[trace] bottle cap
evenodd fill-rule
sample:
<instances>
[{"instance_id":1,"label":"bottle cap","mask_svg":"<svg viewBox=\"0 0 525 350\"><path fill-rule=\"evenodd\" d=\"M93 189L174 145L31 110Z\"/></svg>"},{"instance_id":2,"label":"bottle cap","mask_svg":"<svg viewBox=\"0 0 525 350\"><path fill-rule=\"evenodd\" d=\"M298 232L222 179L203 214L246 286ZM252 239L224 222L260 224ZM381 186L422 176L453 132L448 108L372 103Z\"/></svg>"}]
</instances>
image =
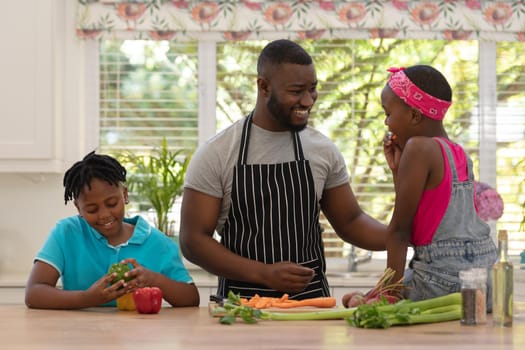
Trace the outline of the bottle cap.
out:
<instances>
[{"instance_id":1,"label":"bottle cap","mask_svg":"<svg viewBox=\"0 0 525 350\"><path fill-rule=\"evenodd\" d=\"M475 281L476 277L476 276L475 272L471 269L467 269L469 270L463 270L459 271L459 277L462 282L471 282Z\"/></svg>"},{"instance_id":2,"label":"bottle cap","mask_svg":"<svg viewBox=\"0 0 525 350\"><path fill-rule=\"evenodd\" d=\"M481 281L485 281L487 278L488 273L486 268L481 268L481 267L479 268L473 268L471 269L472 273L477 277L475 278Z\"/></svg>"}]
</instances>

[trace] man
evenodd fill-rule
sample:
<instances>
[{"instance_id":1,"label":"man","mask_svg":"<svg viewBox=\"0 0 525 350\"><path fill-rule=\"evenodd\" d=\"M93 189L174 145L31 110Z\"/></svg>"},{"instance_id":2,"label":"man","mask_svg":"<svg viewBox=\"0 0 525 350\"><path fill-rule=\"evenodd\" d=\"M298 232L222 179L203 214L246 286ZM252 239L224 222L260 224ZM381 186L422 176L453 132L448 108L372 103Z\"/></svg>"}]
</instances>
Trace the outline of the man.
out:
<instances>
[{"instance_id":1,"label":"man","mask_svg":"<svg viewBox=\"0 0 525 350\"><path fill-rule=\"evenodd\" d=\"M384 250L386 227L363 213L352 192L344 159L333 143L322 134L307 125L309 114L317 98L317 80L312 58L302 47L289 40L277 40L268 44L261 53L257 65L257 99L254 111L211 139L197 150L192 159L186 174L181 213L180 246L186 258L219 277L218 295L226 296L229 290L248 298L256 294L275 297L287 293L294 299L329 296L329 289L325 274L325 262L319 217L321 209L341 239L369 250ZM220 235L220 243L212 237L215 231Z\"/></svg>"}]
</instances>

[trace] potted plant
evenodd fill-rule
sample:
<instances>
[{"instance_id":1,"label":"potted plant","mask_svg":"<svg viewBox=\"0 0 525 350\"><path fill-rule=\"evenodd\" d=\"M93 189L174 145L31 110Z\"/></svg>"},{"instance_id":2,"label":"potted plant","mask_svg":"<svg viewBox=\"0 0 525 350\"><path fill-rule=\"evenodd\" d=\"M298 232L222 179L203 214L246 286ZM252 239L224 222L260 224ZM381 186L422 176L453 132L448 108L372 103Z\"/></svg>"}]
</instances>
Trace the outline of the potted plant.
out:
<instances>
[{"instance_id":1,"label":"potted plant","mask_svg":"<svg viewBox=\"0 0 525 350\"><path fill-rule=\"evenodd\" d=\"M185 173L190 159L190 155L185 155L182 150L173 151L169 149L165 137L163 139L160 147L155 147L149 154L136 154L129 151L121 154L117 157L126 168L128 173L127 184L130 193L141 201L147 203L148 209L153 208L156 214L155 221L155 226L161 231L170 236L175 236L173 224L170 220L169 215L176 200L182 193Z\"/></svg>"}]
</instances>

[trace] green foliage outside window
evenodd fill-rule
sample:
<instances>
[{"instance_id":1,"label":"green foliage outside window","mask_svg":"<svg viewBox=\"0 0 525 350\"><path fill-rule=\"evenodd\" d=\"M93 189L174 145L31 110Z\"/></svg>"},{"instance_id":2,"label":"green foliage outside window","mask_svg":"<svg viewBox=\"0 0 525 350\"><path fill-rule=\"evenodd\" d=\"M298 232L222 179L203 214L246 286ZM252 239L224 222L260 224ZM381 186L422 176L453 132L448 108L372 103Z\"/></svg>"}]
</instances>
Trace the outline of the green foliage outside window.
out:
<instances>
[{"instance_id":1,"label":"green foliage outside window","mask_svg":"<svg viewBox=\"0 0 525 350\"><path fill-rule=\"evenodd\" d=\"M175 151L170 150L165 139L163 139L160 147L156 147L148 154L139 154L132 152L125 152L118 155L118 159L128 171L127 182L128 188L132 197L138 197L139 202L146 202L155 210L155 225L158 229L166 234L171 236L175 235L173 224L170 220L169 215L177 197L181 195L183 190L184 177L190 158L183 155L181 150Z\"/></svg>"},{"instance_id":2,"label":"green foliage outside window","mask_svg":"<svg viewBox=\"0 0 525 350\"><path fill-rule=\"evenodd\" d=\"M472 126L477 97L477 43L470 42L379 40L354 40L306 41L300 42L313 57L319 82L319 96L309 123L331 138L339 147L345 157L351 178L351 184L361 206L373 216L384 221L388 220L393 204L393 180L385 162L381 143L387 129L384 123L385 116L380 103L380 93L388 77L387 68L394 66L406 66L423 63L436 66L447 76L456 94L454 104L447 117L446 124L451 137L472 150L477 149L477 142L468 129ZM219 44L218 62L220 114L224 119L223 124L227 125L247 114L253 107L255 96L256 61L258 53L267 42L261 42L256 46L251 42L233 44L227 43ZM476 152L470 152L474 159L478 158Z\"/></svg>"},{"instance_id":3,"label":"green foliage outside window","mask_svg":"<svg viewBox=\"0 0 525 350\"><path fill-rule=\"evenodd\" d=\"M408 66L416 64L430 64L444 73L453 88L453 104L445 120L445 126L451 138L464 146L474 162L475 175L479 178L479 109L478 92L479 62L477 41L410 40L375 39L371 40L317 40L300 42L314 58L319 82L319 97L309 122L334 141L345 157L351 178L351 185L362 208L371 215L387 223L392 210L394 194L391 175L385 164L381 143L386 127L379 97L388 75L386 69L392 66ZM141 55L133 54L133 50L117 42L108 41L101 46L101 81L101 149L116 153L126 149L135 152L146 153L163 138L167 139L170 148L188 154L197 146L198 120L197 44L193 43L143 42L140 48ZM249 113L254 107L256 95L256 60L266 41L217 42L216 110L218 131ZM523 128L525 120L522 114L512 121L522 133L516 137L497 139L497 159L498 190L505 201L505 213L498 223L511 232L517 230L524 219L525 201L521 187L525 182L523 154L525 147ZM525 109L525 57L522 43L501 43L497 43L497 91L498 109L516 111L520 108Z\"/></svg>"}]
</instances>

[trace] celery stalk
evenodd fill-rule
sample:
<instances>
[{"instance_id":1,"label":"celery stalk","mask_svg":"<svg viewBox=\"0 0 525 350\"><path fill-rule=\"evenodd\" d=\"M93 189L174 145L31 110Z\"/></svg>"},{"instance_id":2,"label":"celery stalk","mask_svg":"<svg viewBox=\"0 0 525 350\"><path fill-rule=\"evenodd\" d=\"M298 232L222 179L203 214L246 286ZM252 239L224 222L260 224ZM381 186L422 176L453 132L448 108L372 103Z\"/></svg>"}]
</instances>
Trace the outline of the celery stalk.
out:
<instances>
[{"instance_id":1,"label":"celery stalk","mask_svg":"<svg viewBox=\"0 0 525 350\"><path fill-rule=\"evenodd\" d=\"M461 318L461 296L460 292L438 297L419 301L403 300L395 304L389 304L385 301L372 304L365 304L352 308L344 308L306 312L289 313L264 311L241 305L239 296L229 293L228 299L221 308L217 308L216 313L227 314L219 319L222 324L233 324L238 316L246 323L256 323L258 319L267 320L285 321L345 319L351 326L367 328L387 328L391 326L424 323L443 322Z\"/></svg>"},{"instance_id":2,"label":"celery stalk","mask_svg":"<svg viewBox=\"0 0 525 350\"><path fill-rule=\"evenodd\" d=\"M443 296L414 302L408 300L404 300L395 304L389 305L366 304L358 306L352 317L345 318L351 326L366 328L386 328L396 325L407 325L412 324L441 322L459 319L461 318L461 295L459 292Z\"/></svg>"},{"instance_id":3,"label":"celery stalk","mask_svg":"<svg viewBox=\"0 0 525 350\"><path fill-rule=\"evenodd\" d=\"M295 320L326 320L343 319L352 316L357 308L342 308L334 310L324 310L307 312L287 313L279 312L275 312L261 311L261 319L268 320L276 320L280 321Z\"/></svg>"}]
</instances>

